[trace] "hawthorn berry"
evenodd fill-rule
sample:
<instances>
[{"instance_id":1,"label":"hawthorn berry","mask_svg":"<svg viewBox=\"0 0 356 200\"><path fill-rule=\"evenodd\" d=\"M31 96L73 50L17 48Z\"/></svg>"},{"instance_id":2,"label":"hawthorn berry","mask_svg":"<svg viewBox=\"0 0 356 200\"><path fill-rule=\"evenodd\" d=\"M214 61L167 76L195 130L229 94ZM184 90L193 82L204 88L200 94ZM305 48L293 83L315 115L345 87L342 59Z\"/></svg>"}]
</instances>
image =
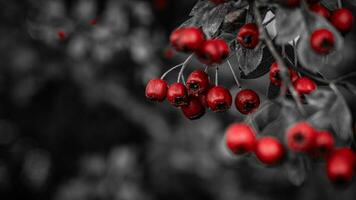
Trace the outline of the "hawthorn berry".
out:
<instances>
[{"instance_id":1,"label":"hawthorn berry","mask_svg":"<svg viewBox=\"0 0 356 200\"><path fill-rule=\"evenodd\" d=\"M259 107L260 103L260 99L257 93L254 91L250 89L245 89L238 92L235 99L235 105L238 111L241 113L246 115L251 113L253 112Z\"/></svg>"},{"instance_id":2,"label":"hawthorn berry","mask_svg":"<svg viewBox=\"0 0 356 200\"><path fill-rule=\"evenodd\" d=\"M258 45L259 41L259 31L257 25L254 23L247 23L241 27L237 35L237 40L243 47L251 49L255 48Z\"/></svg>"},{"instance_id":3,"label":"hawthorn berry","mask_svg":"<svg viewBox=\"0 0 356 200\"><path fill-rule=\"evenodd\" d=\"M269 165L277 164L283 157L284 155L284 149L283 145L279 142L279 140L273 137L267 136L269 137L264 137L259 139L256 144L255 151L255 153L258 159L263 163Z\"/></svg>"},{"instance_id":4,"label":"hawthorn berry","mask_svg":"<svg viewBox=\"0 0 356 200\"><path fill-rule=\"evenodd\" d=\"M206 95L207 94L202 94L198 96L199 99L201 104L206 108L208 108L209 107L207 102Z\"/></svg>"},{"instance_id":5,"label":"hawthorn berry","mask_svg":"<svg viewBox=\"0 0 356 200\"><path fill-rule=\"evenodd\" d=\"M57 35L60 41L65 41L67 39L67 35L65 31L61 30L60 29L57 33Z\"/></svg>"},{"instance_id":6,"label":"hawthorn berry","mask_svg":"<svg viewBox=\"0 0 356 200\"><path fill-rule=\"evenodd\" d=\"M281 77L279 73L279 68L277 63L275 61L271 66L269 76L271 83L277 86L281 86L282 82ZM289 75L292 82L293 84L299 77L299 75L294 70L290 69L289 70Z\"/></svg>"},{"instance_id":7,"label":"hawthorn berry","mask_svg":"<svg viewBox=\"0 0 356 200\"><path fill-rule=\"evenodd\" d=\"M199 50L201 46L204 42L205 40L205 36L203 32L198 28L194 27L188 27L184 28L180 28L172 32L170 38L170 42L171 44L177 51L190 52Z\"/></svg>"},{"instance_id":8,"label":"hawthorn berry","mask_svg":"<svg viewBox=\"0 0 356 200\"><path fill-rule=\"evenodd\" d=\"M317 86L314 81L307 77L301 77L296 80L293 85L294 85L295 90L300 94L309 94L316 90L317 88Z\"/></svg>"},{"instance_id":9,"label":"hawthorn berry","mask_svg":"<svg viewBox=\"0 0 356 200\"><path fill-rule=\"evenodd\" d=\"M338 29L340 32L345 33L349 32L351 30L353 23L353 15L351 11L349 9L345 8L340 8L342 9L335 10L332 14L330 20L334 27Z\"/></svg>"},{"instance_id":10,"label":"hawthorn berry","mask_svg":"<svg viewBox=\"0 0 356 200\"><path fill-rule=\"evenodd\" d=\"M201 62L202 62L209 65L214 64L220 63L225 59L227 58L230 52L230 50L228 44L224 41L226 40L218 39L213 39L211 40L206 40L201 47L201 48L197 53L198 56Z\"/></svg>"},{"instance_id":11,"label":"hawthorn berry","mask_svg":"<svg viewBox=\"0 0 356 200\"><path fill-rule=\"evenodd\" d=\"M305 122L300 122L293 125L287 130L286 135L286 142L289 148L294 151L299 152L308 152L314 148L315 146L316 135L316 131L314 129L309 123Z\"/></svg>"},{"instance_id":12,"label":"hawthorn berry","mask_svg":"<svg viewBox=\"0 0 356 200\"><path fill-rule=\"evenodd\" d=\"M324 6L318 3L314 3L316 4L311 4L309 7L310 10L315 13L327 19L331 18L330 17L330 11Z\"/></svg>"},{"instance_id":13,"label":"hawthorn berry","mask_svg":"<svg viewBox=\"0 0 356 200\"><path fill-rule=\"evenodd\" d=\"M149 81L146 86L145 94L147 98L153 101L162 101L166 98L167 92L168 87L166 82L164 80L160 79L153 79Z\"/></svg>"},{"instance_id":14,"label":"hawthorn berry","mask_svg":"<svg viewBox=\"0 0 356 200\"><path fill-rule=\"evenodd\" d=\"M318 157L323 157L325 158L333 151L334 147L334 140L333 136L330 132L326 131L319 131L316 136L315 142L315 146L313 150L313 155L317 156Z\"/></svg>"},{"instance_id":15,"label":"hawthorn berry","mask_svg":"<svg viewBox=\"0 0 356 200\"><path fill-rule=\"evenodd\" d=\"M209 0L212 2L216 4L221 4L227 2L227 0Z\"/></svg>"},{"instance_id":16,"label":"hawthorn berry","mask_svg":"<svg viewBox=\"0 0 356 200\"><path fill-rule=\"evenodd\" d=\"M276 1L280 3L280 5L290 8L294 8L299 6L301 2L301 0L278 0Z\"/></svg>"},{"instance_id":17,"label":"hawthorn berry","mask_svg":"<svg viewBox=\"0 0 356 200\"><path fill-rule=\"evenodd\" d=\"M254 131L249 125L242 123L236 123L229 126L226 131L225 140L227 147L235 154L240 155L245 153L249 153L254 151L256 142L256 135Z\"/></svg>"},{"instance_id":18,"label":"hawthorn berry","mask_svg":"<svg viewBox=\"0 0 356 200\"><path fill-rule=\"evenodd\" d=\"M351 149L347 148L341 148L333 151L329 158L328 158L326 166L327 175L330 181L337 184L343 184L348 183L352 180L354 173L354 168L355 162L354 153Z\"/></svg>"},{"instance_id":19,"label":"hawthorn berry","mask_svg":"<svg viewBox=\"0 0 356 200\"><path fill-rule=\"evenodd\" d=\"M199 95L205 93L209 88L210 87L209 78L208 74L201 70L194 70L188 77L186 83L188 89L188 93L191 95Z\"/></svg>"},{"instance_id":20,"label":"hawthorn berry","mask_svg":"<svg viewBox=\"0 0 356 200\"><path fill-rule=\"evenodd\" d=\"M181 109L183 113L187 118L191 120L198 119L205 114L205 107L201 104L200 99L196 98L198 97L191 96L188 101L188 104L181 107Z\"/></svg>"},{"instance_id":21,"label":"hawthorn berry","mask_svg":"<svg viewBox=\"0 0 356 200\"><path fill-rule=\"evenodd\" d=\"M210 88L207 94L206 99L208 105L211 110L215 112L224 112L230 108L232 103L232 97L230 93L226 88L219 86L215 86L211 88Z\"/></svg>"},{"instance_id":22,"label":"hawthorn berry","mask_svg":"<svg viewBox=\"0 0 356 200\"><path fill-rule=\"evenodd\" d=\"M170 85L167 92L167 99L173 106L178 107L185 105L187 105L188 95L187 90L184 84L180 83L174 83Z\"/></svg>"},{"instance_id":23,"label":"hawthorn berry","mask_svg":"<svg viewBox=\"0 0 356 200\"><path fill-rule=\"evenodd\" d=\"M314 51L319 54L327 54L331 52L334 48L335 39L333 33L330 31L326 29L320 29L316 30L311 34L310 41L311 46Z\"/></svg>"}]
</instances>

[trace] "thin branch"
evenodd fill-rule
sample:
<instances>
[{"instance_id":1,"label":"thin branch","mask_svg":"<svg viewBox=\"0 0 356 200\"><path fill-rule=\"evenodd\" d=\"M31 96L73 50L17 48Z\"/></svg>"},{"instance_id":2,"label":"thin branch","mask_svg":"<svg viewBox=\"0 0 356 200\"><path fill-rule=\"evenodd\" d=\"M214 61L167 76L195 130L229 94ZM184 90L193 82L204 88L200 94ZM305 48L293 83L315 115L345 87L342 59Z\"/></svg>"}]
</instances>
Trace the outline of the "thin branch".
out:
<instances>
[{"instance_id":1,"label":"thin branch","mask_svg":"<svg viewBox=\"0 0 356 200\"><path fill-rule=\"evenodd\" d=\"M179 64L171 68L164 73L161 77L161 79L163 79L172 71L178 68L184 64L182 63L180 64Z\"/></svg>"},{"instance_id":2,"label":"thin branch","mask_svg":"<svg viewBox=\"0 0 356 200\"><path fill-rule=\"evenodd\" d=\"M218 72L219 68L217 65L215 72L215 85L218 86Z\"/></svg>"},{"instance_id":3,"label":"thin branch","mask_svg":"<svg viewBox=\"0 0 356 200\"><path fill-rule=\"evenodd\" d=\"M338 0L338 8L342 8L343 4L342 6L342 0Z\"/></svg>"},{"instance_id":4,"label":"thin branch","mask_svg":"<svg viewBox=\"0 0 356 200\"><path fill-rule=\"evenodd\" d=\"M241 89L241 84L240 84L238 79L232 66L229 60L227 60L227 63L235 80L237 87Z\"/></svg>"},{"instance_id":5,"label":"thin branch","mask_svg":"<svg viewBox=\"0 0 356 200\"><path fill-rule=\"evenodd\" d=\"M184 62L182 65L183 65L179 73L177 78L177 82L179 83L182 75L184 71L187 66L187 64L193 56L195 54L191 54Z\"/></svg>"},{"instance_id":6,"label":"thin branch","mask_svg":"<svg viewBox=\"0 0 356 200\"><path fill-rule=\"evenodd\" d=\"M299 110L302 115L305 115L305 111L303 107L298 94L294 88L292 84L289 76L288 69L285 64L282 58L277 51L270 37L267 33L262 23L262 18L259 10L257 4L256 6L256 1L253 5L253 12L261 35L261 39L266 43L266 45L273 56L277 62L279 67L280 73L282 79L284 84L282 84L283 87L287 87L292 95L293 99L294 99Z\"/></svg>"}]
</instances>

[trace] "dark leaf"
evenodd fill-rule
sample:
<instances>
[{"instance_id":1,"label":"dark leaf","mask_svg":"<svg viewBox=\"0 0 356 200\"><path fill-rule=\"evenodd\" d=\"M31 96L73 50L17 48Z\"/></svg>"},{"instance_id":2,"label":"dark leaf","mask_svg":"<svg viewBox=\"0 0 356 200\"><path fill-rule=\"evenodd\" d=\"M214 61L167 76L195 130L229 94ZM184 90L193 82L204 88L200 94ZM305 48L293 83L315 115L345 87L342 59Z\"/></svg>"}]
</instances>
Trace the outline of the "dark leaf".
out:
<instances>
[{"instance_id":1,"label":"dark leaf","mask_svg":"<svg viewBox=\"0 0 356 200\"><path fill-rule=\"evenodd\" d=\"M260 77L264 75L269 72L270 68L270 67L274 61L274 59L270 52L269 52L268 48L264 48L263 53L263 57L261 62L255 70L251 72L247 75L242 71L241 74L241 78L244 79L255 79Z\"/></svg>"},{"instance_id":2,"label":"dark leaf","mask_svg":"<svg viewBox=\"0 0 356 200\"><path fill-rule=\"evenodd\" d=\"M271 83L270 82L267 93L267 97L270 99L274 99L278 97L280 93L280 87L275 85Z\"/></svg>"},{"instance_id":3,"label":"dark leaf","mask_svg":"<svg viewBox=\"0 0 356 200\"><path fill-rule=\"evenodd\" d=\"M199 0L192 9L189 15L189 16L193 16L197 14L203 10L208 7L212 7L214 5L209 1Z\"/></svg>"},{"instance_id":4,"label":"dark leaf","mask_svg":"<svg viewBox=\"0 0 356 200\"><path fill-rule=\"evenodd\" d=\"M258 111L257 111L253 114L252 118L257 126L258 130L262 130L266 128L265 127L275 120L279 115L279 113L281 109L280 105L277 104L269 101L264 101L266 102L262 105L261 106Z\"/></svg>"},{"instance_id":5,"label":"dark leaf","mask_svg":"<svg viewBox=\"0 0 356 200\"><path fill-rule=\"evenodd\" d=\"M336 9L338 8L338 4L337 0L321 0L320 3L330 10L331 10L331 11Z\"/></svg>"},{"instance_id":6,"label":"dark leaf","mask_svg":"<svg viewBox=\"0 0 356 200\"><path fill-rule=\"evenodd\" d=\"M215 7L207 13L205 14L203 24L203 31L209 38L214 36L214 35L218 30L225 18L225 16L228 10L228 5L226 4L221 4Z\"/></svg>"},{"instance_id":7,"label":"dark leaf","mask_svg":"<svg viewBox=\"0 0 356 200\"><path fill-rule=\"evenodd\" d=\"M238 46L237 52L236 52L238 64L242 72L246 75L248 75L257 69L257 68L261 62L263 57L263 48L261 47L254 49L247 49L240 46Z\"/></svg>"},{"instance_id":8,"label":"dark leaf","mask_svg":"<svg viewBox=\"0 0 356 200\"><path fill-rule=\"evenodd\" d=\"M307 120L313 127L318 129L325 130L330 128L330 119L328 115L328 113L323 110L319 111L310 116Z\"/></svg>"},{"instance_id":9,"label":"dark leaf","mask_svg":"<svg viewBox=\"0 0 356 200\"><path fill-rule=\"evenodd\" d=\"M318 110L323 109L329 109L335 101L336 97L336 95L331 91L326 89L320 88L311 94L306 96L306 97L308 104L309 105L314 107Z\"/></svg>"}]
</instances>

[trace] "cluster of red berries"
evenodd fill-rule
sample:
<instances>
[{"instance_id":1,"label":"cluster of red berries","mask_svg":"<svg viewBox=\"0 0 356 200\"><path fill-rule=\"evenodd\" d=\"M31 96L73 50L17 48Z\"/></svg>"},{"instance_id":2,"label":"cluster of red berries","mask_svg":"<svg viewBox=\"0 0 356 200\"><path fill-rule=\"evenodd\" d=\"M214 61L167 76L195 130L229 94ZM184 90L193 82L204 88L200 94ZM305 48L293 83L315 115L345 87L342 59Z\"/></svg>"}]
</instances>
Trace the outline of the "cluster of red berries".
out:
<instances>
[{"instance_id":1,"label":"cluster of red berries","mask_svg":"<svg viewBox=\"0 0 356 200\"><path fill-rule=\"evenodd\" d=\"M258 160L265 165L277 165L284 161L287 149L299 153L303 153L309 155L314 159L320 158L326 160L326 170L328 178L333 182L338 183L347 183L352 180L356 163L356 154L349 148L344 147L340 148L336 148L334 145L334 137L330 132L322 130L316 130L308 122L298 122L290 127L285 134L285 141L287 148L282 143L278 138L271 136L264 136L258 139L253 128L246 124L242 123L231 124L226 131L225 141L228 148L234 155L241 155L250 153L254 153Z\"/></svg>"}]
</instances>

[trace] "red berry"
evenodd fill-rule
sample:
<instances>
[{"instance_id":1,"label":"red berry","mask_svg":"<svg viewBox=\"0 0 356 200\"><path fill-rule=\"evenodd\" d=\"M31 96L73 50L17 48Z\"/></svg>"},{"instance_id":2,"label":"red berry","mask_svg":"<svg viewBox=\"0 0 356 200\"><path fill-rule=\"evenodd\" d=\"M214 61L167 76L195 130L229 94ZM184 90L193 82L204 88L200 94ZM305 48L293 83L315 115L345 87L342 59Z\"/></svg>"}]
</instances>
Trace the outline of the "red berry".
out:
<instances>
[{"instance_id":1,"label":"red berry","mask_svg":"<svg viewBox=\"0 0 356 200\"><path fill-rule=\"evenodd\" d=\"M204 93L208 90L210 86L208 74L201 70L194 70L189 76L186 82L188 90L188 93L191 95L199 95Z\"/></svg>"},{"instance_id":2,"label":"red berry","mask_svg":"<svg viewBox=\"0 0 356 200\"><path fill-rule=\"evenodd\" d=\"M235 105L238 111L245 115L253 112L259 107L260 103L260 99L257 93L254 91L250 89L245 89L238 92L235 99Z\"/></svg>"},{"instance_id":3,"label":"red berry","mask_svg":"<svg viewBox=\"0 0 356 200\"><path fill-rule=\"evenodd\" d=\"M205 111L205 107L203 106L198 98L199 97L193 97L193 96L189 98L188 104L181 107L183 113L188 119L192 120L197 119L204 115Z\"/></svg>"},{"instance_id":4,"label":"red berry","mask_svg":"<svg viewBox=\"0 0 356 200\"><path fill-rule=\"evenodd\" d=\"M330 156L327 161L326 169L329 180L335 183L343 184L351 181L353 177L354 173L354 164L355 166L354 152L347 148L342 148L334 151Z\"/></svg>"},{"instance_id":5,"label":"red berry","mask_svg":"<svg viewBox=\"0 0 356 200\"><path fill-rule=\"evenodd\" d=\"M227 2L227 0L209 0L212 2L216 4L221 4Z\"/></svg>"},{"instance_id":6,"label":"red berry","mask_svg":"<svg viewBox=\"0 0 356 200\"><path fill-rule=\"evenodd\" d=\"M187 105L188 95L186 87L181 83L173 83L173 84L169 86L167 93L167 99L173 106L178 107L185 105Z\"/></svg>"},{"instance_id":7,"label":"red berry","mask_svg":"<svg viewBox=\"0 0 356 200\"><path fill-rule=\"evenodd\" d=\"M315 146L312 154L318 157L322 157L326 158L332 151L334 147L334 139L331 133L327 131L321 131L317 133L315 142Z\"/></svg>"},{"instance_id":8,"label":"red berry","mask_svg":"<svg viewBox=\"0 0 356 200\"><path fill-rule=\"evenodd\" d=\"M316 53L321 54L327 54L331 52L334 48L335 39L333 33L326 29L318 29L313 32L310 38L310 43L312 48Z\"/></svg>"},{"instance_id":9,"label":"red berry","mask_svg":"<svg viewBox=\"0 0 356 200\"><path fill-rule=\"evenodd\" d=\"M168 87L166 82L164 80L160 79L151 79L147 84L145 92L147 98L153 101L162 101L165 99L167 92Z\"/></svg>"},{"instance_id":10,"label":"red berry","mask_svg":"<svg viewBox=\"0 0 356 200\"><path fill-rule=\"evenodd\" d=\"M219 86L215 86L211 88L210 88L207 94L206 99L209 107L212 111L217 112L224 112L230 108L232 103L232 97L229 91L223 87Z\"/></svg>"},{"instance_id":11,"label":"red berry","mask_svg":"<svg viewBox=\"0 0 356 200\"><path fill-rule=\"evenodd\" d=\"M329 19L330 15L330 11L324 6L318 3L317 3L310 5L309 8L312 12L314 12L319 15L327 19Z\"/></svg>"},{"instance_id":12,"label":"red berry","mask_svg":"<svg viewBox=\"0 0 356 200\"><path fill-rule=\"evenodd\" d=\"M305 122L300 122L295 124L287 130L286 137L287 144L290 149L297 152L307 152L313 149L315 145L316 135L314 128L312 126Z\"/></svg>"},{"instance_id":13,"label":"red berry","mask_svg":"<svg viewBox=\"0 0 356 200\"><path fill-rule=\"evenodd\" d=\"M345 33L349 32L352 28L353 22L353 15L351 11L345 8L340 8L342 9L335 10L332 14L331 18L331 22L340 32Z\"/></svg>"},{"instance_id":14,"label":"red berry","mask_svg":"<svg viewBox=\"0 0 356 200\"><path fill-rule=\"evenodd\" d=\"M188 27L186 28L180 28L172 32L170 38L171 45L178 51L182 51L187 52L197 51L201 46L205 40L205 37L203 33L199 28L192 27Z\"/></svg>"},{"instance_id":15,"label":"red berry","mask_svg":"<svg viewBox=\"0 0 356 200\"><path fill-rule=\"evenodd\" d=\"M255 148L256 138L254 130L248 125L243 123L236 123L229 126L226 132L226 139L225 137L227 147L235 154L242 154L246 153L253 152Z\"/></svg>"},{"instance_id":16,"label":"red berry","mask_svg":"<svg viewBox=\"0 0 356 200\"><path fill-rule=\"evenodd\" d=\"M281 5L289 8L294 8L299 6L301 2L301 0L277 0Z\"/></svg>"},{"instance_id":17,"label":"red berry","mask_svg":"<svg viewBox=\"0 0 356 200\"><path fill-rule=\"evenodd\" d=\"M268 165L272 165L278 163L283 157L284 153L284 149L283 145L279 142L279 140L273 137L263 137L257 141L255 149L255 153L258 159L263 163Z\"/></svg>"},{"instance_id":18,"label":"red berry","mask_svg":"<svg viewBox=\"0 0 356 200\"><path fill-rule=\"evenodd\" d=\"M255 48L258 45L259 41L259 31L257 25L253 23L249 23L244 25L243 25L240 29L237 36L237 40L243 47L251 49Z\"/></svg>"},{"instance_id":19,"label":"red berry","mask_svg":"<svg viewBox=\"0 0 356 200\"><path fill-rule=\"evenodd\" d=\"M95 26L93 25L97 25L97 18L94 18L90 20L89 23L89 24Z\"/></svg>"},{"instance_id":20,"label":"red berry","mask_svg":"<svg viewBox=\"0 0 356 200\"><path fill-rule=\"evenodd\" d=\"M281 86L282 82L279 72L279 68L277 63L276 62L271 65L270 70L269 76L271 83L277 86ZM299 76L294 70L290 69L289 70L289 75L292 82L293 84L299 77Z\"/></svg>"},{"instance_id":21,"label":"red berry","mask_svg":"<svg viewBox=\"0 0 356 200\"><path fill-rule=\"evenodd\" d=\"M60 29L57 33L57 35L60 41L63 41L67 39L67 36L65 31L61 30Z\"/></svg>"},{"instance_id":22,"label":"red berry","mask_svg":"<svg viewBox=\"0 0 356 200\"><path fill-rule=\"evenodd\" d=\"M314 81L307 77L302 77L298 79L294 82L294 87L296 91L300 94L309 94L316 90L317 88L317 86Z\"/></svg>"},{"instance_id":23,"label":"red berry","mask_svg":"<svg viewBox=\"0 0 356 200\"><path fill-rule=\"evenodd\" d=\"M201 62L202 62L209 65L214 64L220 63L225 59L227 58L230 52L229 46L227 44L224 40L220 39L215 39L211 40L208 40L204 42L201 48L198 53L198 56Z\"/></svg>"}]
</instances>

